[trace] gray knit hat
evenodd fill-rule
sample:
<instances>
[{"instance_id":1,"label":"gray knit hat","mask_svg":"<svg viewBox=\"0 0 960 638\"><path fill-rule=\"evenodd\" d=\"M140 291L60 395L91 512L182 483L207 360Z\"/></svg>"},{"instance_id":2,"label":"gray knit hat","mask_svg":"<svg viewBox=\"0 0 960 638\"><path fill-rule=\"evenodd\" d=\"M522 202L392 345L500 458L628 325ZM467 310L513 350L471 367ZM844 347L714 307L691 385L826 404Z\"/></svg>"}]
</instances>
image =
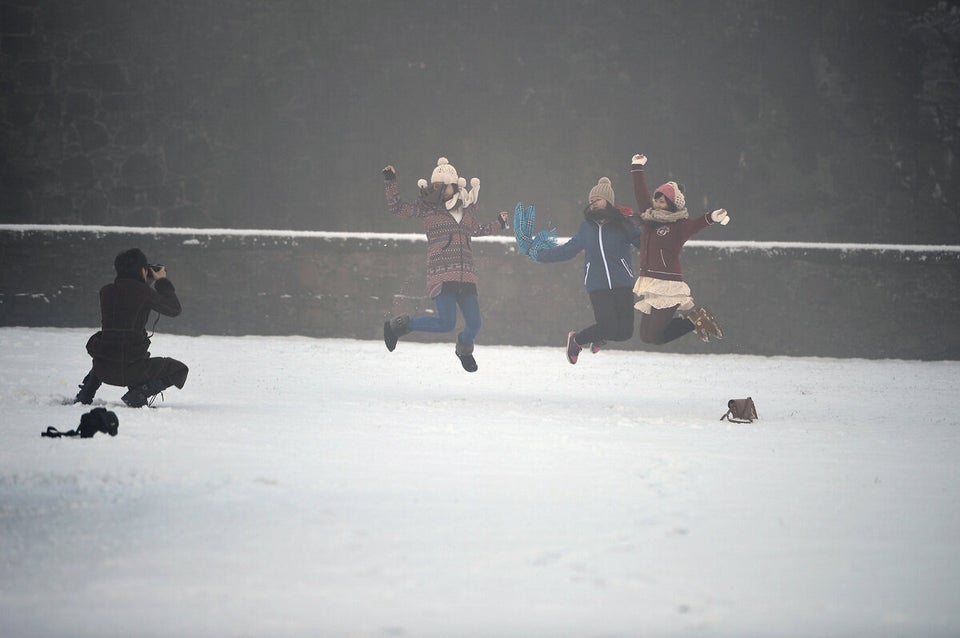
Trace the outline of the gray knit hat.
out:
<instances>
[{"instance_id":1,"label":"gray knit hat","mask_svg":"<svg viewBox=\"0 0 960 638\"><path fill-rule=\"evenodd\" d=\"M609 202L611 206L615 206L615 195L609 178L605 177L601 177L598 181L597 185L590 190L588 201L596 197L602 198Z\"/></svg>"}]
</instances>

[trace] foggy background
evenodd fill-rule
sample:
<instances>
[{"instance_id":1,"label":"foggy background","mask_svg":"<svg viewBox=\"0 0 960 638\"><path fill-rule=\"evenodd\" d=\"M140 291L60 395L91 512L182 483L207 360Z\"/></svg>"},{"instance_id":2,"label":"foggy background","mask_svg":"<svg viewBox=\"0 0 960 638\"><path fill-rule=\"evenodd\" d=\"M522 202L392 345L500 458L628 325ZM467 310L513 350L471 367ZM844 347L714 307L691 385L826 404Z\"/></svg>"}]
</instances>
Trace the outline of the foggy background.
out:
<instances>
[{"instance_id":1,"label":"foggy background","mask_svg":"<svg viewBox=\"0 0 960 638\"><path fill-rule=\"evenodd\" d=\"M417 178L428 177L439 155L448 156L463 177L482 179L482 211L490 217L520 200L537 205L539 223L573 234L588 192L602 174L612 178L619 203L634 207L627 164L635 151L649 155L648 180L652 187L669 178L684 182L691 211L726 206L734 218L723 239L960 244L958 140L960 117L960 12L956 2L623 1L302 1L118 0L72 1L0 0L0 222L418 232L419 225L389 218L384 209L380 167L396 164L404 198L413 198Z\"/></svg>"}]
</instances>

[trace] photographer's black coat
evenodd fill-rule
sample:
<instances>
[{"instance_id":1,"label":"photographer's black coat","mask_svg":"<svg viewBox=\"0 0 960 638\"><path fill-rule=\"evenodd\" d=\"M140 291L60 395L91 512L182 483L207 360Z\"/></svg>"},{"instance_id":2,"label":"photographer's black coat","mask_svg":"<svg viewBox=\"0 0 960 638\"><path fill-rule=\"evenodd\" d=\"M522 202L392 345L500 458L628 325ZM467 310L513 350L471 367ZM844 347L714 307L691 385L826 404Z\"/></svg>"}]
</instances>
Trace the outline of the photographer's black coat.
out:
<instances>
[{"instance_id":1,"label":"photographer's black coat","mask_svg":"<svg viewBox=\"0 0 960 638\"><path fill-rule=\"evenodd\" d=\"M172 283L166 278L157 280L153 287L139 279L118 276L114 282L100 289L101 329L87 341L87 350L94 360L94 371L102 382L113 385L129 386L142 383L157 371L148 365L150 341L145 328L150 312L154 311L173 318L181 313L181 305ZM182 387L182 380L178 379L177 387Z\"/></svg>"}]
</instances>

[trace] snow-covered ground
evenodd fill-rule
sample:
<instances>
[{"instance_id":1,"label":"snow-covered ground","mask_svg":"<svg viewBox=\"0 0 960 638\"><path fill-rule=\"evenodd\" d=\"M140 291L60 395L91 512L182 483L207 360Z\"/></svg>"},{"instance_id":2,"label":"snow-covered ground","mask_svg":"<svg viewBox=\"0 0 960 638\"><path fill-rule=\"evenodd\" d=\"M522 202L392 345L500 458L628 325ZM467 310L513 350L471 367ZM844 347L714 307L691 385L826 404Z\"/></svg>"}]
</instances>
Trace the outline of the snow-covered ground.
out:
<instances>
[{"instance_id":1,"label":"snow-covered ground","mask_svg":"<svg viewBox=\"0 0 960 638\"><path fill-rule=\"evenodd\" d=\"M169 391L158 408L134 410L120 405L121 388L103 387L97 401L120 415L120 435L86 440L40 438L45 427L73 428L87 407L62 405L88 368L83 346L91 330L3 328L0 342L0 636L370 636L957 636L960 621L960 363L656 354L610 350L567 365L562 349L477 346L479 373L463 373L450 345L402 343L392 355L378 342L302 338L155 336L153 354L179 357L192 367L186 389ZM720 422L727 398L754 397L761 420L749 426Z\"/></svg>"}]
</instances>

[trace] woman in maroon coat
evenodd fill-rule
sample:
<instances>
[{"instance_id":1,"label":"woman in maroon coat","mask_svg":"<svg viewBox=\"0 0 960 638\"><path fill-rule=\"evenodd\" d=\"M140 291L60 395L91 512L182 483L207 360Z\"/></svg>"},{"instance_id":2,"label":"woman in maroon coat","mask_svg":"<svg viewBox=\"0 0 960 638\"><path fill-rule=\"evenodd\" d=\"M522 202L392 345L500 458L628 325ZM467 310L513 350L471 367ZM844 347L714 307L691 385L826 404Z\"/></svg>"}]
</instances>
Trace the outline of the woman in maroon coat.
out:
<instances>
[{"instance_id":1,"label":"woman in maroon coat","mask_svg":"<svg viewBox=\"0 0 960 638\"><path fill-rule=\"evenodd\" d=\"M639 272L633 291L639 298L634 307L643 314L640 324L640 338L645 343L664 344L695 330L703 341L722 338L722 332L716 321L706 308L696 308L689 286L683 280L680 255L683 245L694 235L706 227L717 223L724 224L729 219L726 211L721 208L690 220L682 187L676 181L669 181L658 187L652 200L647 189L644 172L646 156L634 155L631 166L635 195L639 212L639 220L643 227L641 238Z\"/></svg>"},{"instance_id":2,"label":"woman in maroon coat","mask_svg":"<svg viewBox=\"0 0 960 638\"><path fill-rule=\"evenodd\" d=\"M178 360L164 357L151 357L149 352L150 340L145 328L151 310L173 318L181 313L181 306L172 283L167 278L165 267L149 265L146 256L137 248L119 253L114 262L117 275L115 281L100 289L101 329L88 340L86 349L93 359L92 370L85 378L76 399L76 403L90 404L101 383L118 386L126 386L129 390L120 399L130 407L141 407L148 404L152 398L170 386L183 387L188 374L188 367Z\"/></svg>"}]
</instances>

